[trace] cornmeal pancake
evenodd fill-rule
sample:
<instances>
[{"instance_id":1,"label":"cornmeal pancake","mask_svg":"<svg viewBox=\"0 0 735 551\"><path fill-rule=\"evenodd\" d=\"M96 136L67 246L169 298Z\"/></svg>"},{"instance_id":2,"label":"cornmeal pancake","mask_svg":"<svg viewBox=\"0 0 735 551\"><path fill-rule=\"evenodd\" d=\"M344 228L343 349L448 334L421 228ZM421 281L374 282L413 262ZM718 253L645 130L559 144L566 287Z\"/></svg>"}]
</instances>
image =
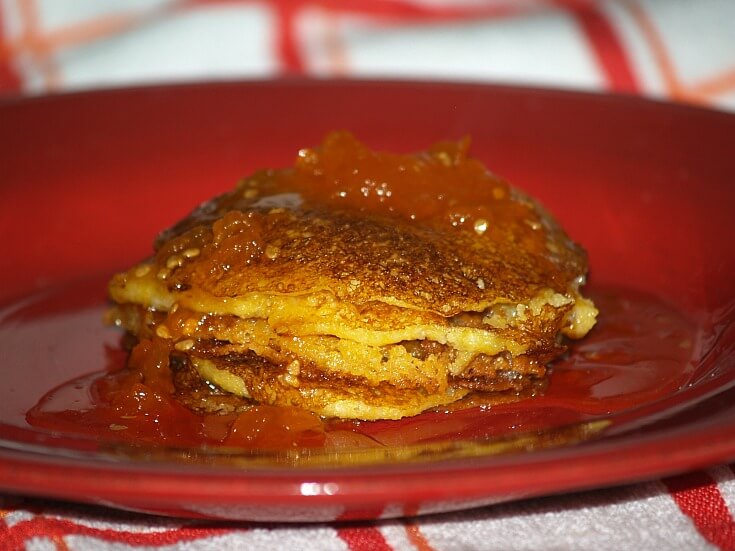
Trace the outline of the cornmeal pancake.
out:
<instances>
[{"instance_id":1,"label":"cornmeal pancake","mask_svg":"<svg viewBox=\"0 0 735 551\"><path fill-rule=\"evenodd\" d=\"M471 391L521 393L537 389L545 379L546 364L565 351L563 337L580 338L594 325L597 311L580 293L587 269L585 253L537 203L489 172L480 162L467 155L468 142L439 144L427 152L407 156L373 152L348 133L333 133L320 147L300 151L294 167L260 172L242 181L234 190L208 202L157 239L155 256L114 277L110 285L116 321L139 339L161 339L169 342L179 370L197 374L215 393L207 398L208 409L217 396L234 395L249 403L298 406L326 416L365 419L395 419L458 400ZM228 396L222 408L232 409L233 400Z\"/></svg>"}]
</instances>

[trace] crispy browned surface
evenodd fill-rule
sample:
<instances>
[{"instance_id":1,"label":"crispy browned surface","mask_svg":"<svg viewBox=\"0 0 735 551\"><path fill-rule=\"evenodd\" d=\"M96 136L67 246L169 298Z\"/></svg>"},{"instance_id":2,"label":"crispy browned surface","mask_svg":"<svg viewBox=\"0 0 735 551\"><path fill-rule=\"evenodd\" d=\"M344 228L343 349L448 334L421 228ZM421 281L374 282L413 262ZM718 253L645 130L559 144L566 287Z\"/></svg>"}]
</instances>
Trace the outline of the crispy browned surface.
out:
<instances>
[{"instance_id":1,"label":"crispy browned surface","mask_svg":"<svg viewBox=\"0 0 735 551\"><path fill-rule=\"evenodd\" d=\"M167 283L170 289L195 287L217 297L235 297L251 292L302 294L327 289L340 300L355 304L367 305L371 302L391 303L448 316L467 310L476 310L499 298L514 302L526 302L543 286L564 293L577 276L585 271L585 255L560 234L549 234L550 242L558 253L545 252L540 255L519 254L518 245L501 232L482 236L466 231L446 231L418 226L402 220L360 213L311 209L270 213L250 210L245 220L248 230L225 241L202 247L199 255L172 271ZM252 242L251 230L262 244L243 254ZM533 244L545 248L546 236L539 232L540 243ZM165 267L166 259L158 256L159 267ZM208 229L200 229L210 239Z\"/></svg>"}]
</instances>

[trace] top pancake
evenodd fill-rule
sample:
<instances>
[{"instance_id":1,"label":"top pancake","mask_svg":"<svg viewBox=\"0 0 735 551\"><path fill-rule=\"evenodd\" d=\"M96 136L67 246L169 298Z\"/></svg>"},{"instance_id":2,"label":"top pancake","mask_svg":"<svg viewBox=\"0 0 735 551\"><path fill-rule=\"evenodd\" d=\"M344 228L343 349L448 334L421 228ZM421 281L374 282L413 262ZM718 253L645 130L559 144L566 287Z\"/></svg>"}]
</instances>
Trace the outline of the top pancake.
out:
<instances>
[{"instance_id":1,"label":"top pancake","mask_svg":"<svg viewBox=\"0 0 735 551\"><path fill-rule=\"evenodd\" d=\"M294 168L259 173L243 182L234 190L205 204L176 226L160 236L152 268L169 293L191 293L215 300L266 294L270 296L302 296L323 292L340 301L373 310L382 304L425 314L448 317L467 311L480 312L497 303L525 304L545 288L565 296L575 295L586 269L586 255L539 205L486 170L479 162L466 156L467 143L441 144L424 155L394 155L373 153L347 133L333 133L318 149L301 151Z\"/></svg>"}]
</instances>

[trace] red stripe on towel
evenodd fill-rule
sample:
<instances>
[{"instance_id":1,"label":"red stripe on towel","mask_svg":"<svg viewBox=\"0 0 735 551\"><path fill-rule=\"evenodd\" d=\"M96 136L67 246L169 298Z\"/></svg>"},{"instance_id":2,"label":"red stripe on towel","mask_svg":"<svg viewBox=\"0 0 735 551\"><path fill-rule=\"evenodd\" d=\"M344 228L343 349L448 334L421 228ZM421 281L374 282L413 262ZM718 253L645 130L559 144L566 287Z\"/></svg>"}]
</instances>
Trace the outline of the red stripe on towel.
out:
<instances>
[{"instance_id":1,"label":"red stripe on towel","mask_svg":"<svg viewBox=\"0 0 735 551\"><path fill-rule=\"evenodd\" d=\"M705 472L699 471L675 477L667 478L662 480L676 503L684 514L690 517L700 534L708 541L724 551L735 551L735 521L714 479Z\"/></svg>"},{"instance_id":2,"label":"red stripe on towel","mask_svg":"<svg viewBox=\"0 0 735 551\"><path fill-rule=\"evenodd\" d=\"M614 27L597 5L566 0L558 0L558 4L566 9L577 21L592 49L594 55L608 82L608 88L612 91L634 93L639 92L640 88L627 53Z\"/></svg>"},{"instance_id":3,"label":"red stripe on towel","mask_svg":"<svg viewBox=\"0 0 735 551\"><path fill-rule=\"evenodd\" d=\"M345 542L351 551L393 551L392 548L385 539L382 533L375 527L368 524L338 528L337 531L338 536Z\"/></svg>"},{"instance_id":4,"label":"red stripe on towel","mask_svg":"<svg viewBox=\"0 0 735 551\"><path fill-rule=\"evenodd\" d=\"M10 55L0 55L0 91L21 91L21 79L14 66L13 59ZM4 26L2 7L0 7L0 49L5 48L6 40ZM5 51L0 53L5 54Z\"/></svg>"}]
</instances>

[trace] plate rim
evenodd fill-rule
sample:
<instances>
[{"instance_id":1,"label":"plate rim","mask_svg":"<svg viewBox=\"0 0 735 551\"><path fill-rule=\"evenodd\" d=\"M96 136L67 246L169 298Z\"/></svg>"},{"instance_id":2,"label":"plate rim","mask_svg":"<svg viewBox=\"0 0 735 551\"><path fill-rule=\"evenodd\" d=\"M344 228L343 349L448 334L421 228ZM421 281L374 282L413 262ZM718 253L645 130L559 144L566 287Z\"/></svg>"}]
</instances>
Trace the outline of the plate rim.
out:
<instances>
[{"instance_id":1,"label":"plate rim","mask_svg":"<svg viewBox=\"0 0 735 551\"><path fill-rule=\"evenodd\" d=\"M527 484L515 484L511 478L518 465L506 465L494 455L490 465L483 465L481 459L462 460L411 471L406 464L389 468L388 472L366 473L390 478L395 483L389 488L360 480L371 467L328 469L299 469L298 473L245 473L231 470L207 476L209 487L202 487L201 472L145 473L123 463L104 465L68 465L64 459L42 456L23 457L23 451L6 449L0 442L0 489L53 497L80 500L79 489L107 483L106 491L96 497L131 496L145 487L149 504L171 503L169 496L172 487L180 484L182 475L188 482L199 483L199 497L204 502L242 503L245 496L248 503L283 503L284 499L293 505L305 503L385 503L389 501L485 497L507 497L510 493L527 496L559 491L574 491L648 479L735 459L735 408L731 408L724 432L722 426L700 428L696 423L688 427L697 445L679 449L676 442L681 440L681 428L653 436L644 442L648 455L638 453L636 473L631 479L627 458L621 450L640 452L640 443L603 439L579 444L574 447L535 451L527 456L524 464L556 473L548 480L542 480L530 491ZM251 80L222 80L188 83L149 84L98 90L78 90L32 97L0 98L0 110L21 108L41 102L52 102L89 96L152 93L180 88L240 87L244 86L275 87L310 86L328 88L348 86L447 88L473 89L531 96L582 98L586 101L635 105L641 108L663 109L688 115L715 117L735 123L735 114L710 108L624 94L615 94L517 85L500 83L357 79L326 80L303 78L280 78ZM455 480L451 494L431 492L417 493L428 472L444 481ZM584 482L578 475L579 469L588 468L590 458L608 457L599 464L609 468L600 474L602 482ZM296 490L307 475L319 484L337 483L343 485L333 493L307 494ZM266 491L268 484L282 484L285 491L276 495ZM559 452L570 449L580 452L565 456L563 467L558 460ZM114 480L122 474L136 475L122 486ZM494 477L495 489L488 493L487 477ZM735 396L733 389L724 389L701 403L728 392ZM92 468L99 477L90 477L81 471ZM670 467L661 470L661 459L664 455ZM465 476L460 485L455 484L458 473ZM3 300L3 307L12 303L13 299ZM56 491L47 490L56 483ZM253 493L262 486L263 493ZM609 453L612 446L618 453ZM59 485L66 489L58 492Z\"/></svg>"}]
</instances>

